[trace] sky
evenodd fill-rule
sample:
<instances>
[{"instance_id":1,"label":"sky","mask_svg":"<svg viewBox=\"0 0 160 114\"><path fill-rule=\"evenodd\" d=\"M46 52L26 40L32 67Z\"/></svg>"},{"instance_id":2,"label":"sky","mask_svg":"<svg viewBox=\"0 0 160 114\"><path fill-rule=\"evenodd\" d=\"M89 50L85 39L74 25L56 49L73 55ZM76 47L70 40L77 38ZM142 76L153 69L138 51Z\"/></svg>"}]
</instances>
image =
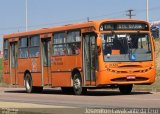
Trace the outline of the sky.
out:
<instances>
[{"instance_id":1,"label":"sky","mask_svg":"<svg viewBox=\"0 0 160 114\"><path fill-rule=\"evenodd\" d=\"M133 13L135 16L132 17L135 19L139 19L146 20L146 0L27 0L28 2L28 30L31 30L41 28L51 27L51 26L68 24L72 23L83 22L87 21L87 16L91 20L97 20L107 18L129 18L125 15L127 14L127 10L132 9L134 10ZM2 48L2 42L3 34L7 34L16 32L20 32L25 31L25 0L0 0L0 51ZM160 20L160 0L149 0L149 21L156 21Z\"/></svg>"}]
</instances>

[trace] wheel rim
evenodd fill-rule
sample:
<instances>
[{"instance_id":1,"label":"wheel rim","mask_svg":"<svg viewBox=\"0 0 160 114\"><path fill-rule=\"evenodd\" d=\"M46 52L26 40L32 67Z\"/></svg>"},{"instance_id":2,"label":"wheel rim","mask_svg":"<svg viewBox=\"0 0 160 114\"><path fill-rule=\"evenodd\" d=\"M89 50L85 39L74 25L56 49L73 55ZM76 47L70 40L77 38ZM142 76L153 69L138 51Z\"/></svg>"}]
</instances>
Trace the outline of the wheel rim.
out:
<instances>
[{"instance_id":1,"label":"wheel rim","mask_svg":"<svg viewBox=\"0 0 160 114\"><path fill-rule=\"evenodd\" d=\"M79 90L81 88L81 84L80 79L76 78L74 82L74 86L75 90Z\"/></svg>"},{"instance_id":2,"label":"wheel rim","mask_svg":"<svg viewBox=\"0 0 160 114\"><path fill-rule=\"evenodd\" d=\"M31 83L29 78L27 78L26 82L26 86L27 90L30 90L31 88Z\"/></svg>"}]
</instances>

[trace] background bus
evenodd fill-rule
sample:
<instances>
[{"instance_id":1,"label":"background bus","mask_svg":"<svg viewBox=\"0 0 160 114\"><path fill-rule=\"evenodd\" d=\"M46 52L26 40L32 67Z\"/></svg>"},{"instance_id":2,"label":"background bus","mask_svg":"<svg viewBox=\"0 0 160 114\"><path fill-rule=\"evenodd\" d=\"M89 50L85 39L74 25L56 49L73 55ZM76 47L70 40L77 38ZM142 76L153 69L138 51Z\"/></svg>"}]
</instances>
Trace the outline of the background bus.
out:
<instances>
[{"instance_id":1,"label":"background bus","mask_svg":"<svg viewBox=\"0 0 160 114\"><path fill-rule=\"evenodd\" d=\"M61 26L42 29L25 32L4 35L4 61L4 78L5 82L10 84L23 86L24 85L28 93L35 92L41 92L44 86L55 87L61 87L64 92L73 91L77 95L84 94L87 90L87 88L119 88L121 93L125 94L129 94L132 90L133 84L152 84L155 80L155 66L154 43L153 38L151 35L150 27L148 23L144 21L138 20L128 20L124 19L114 20L105 19L107 20L94 21L77 24L72 24Z\"/></svg>"}]
</instances>

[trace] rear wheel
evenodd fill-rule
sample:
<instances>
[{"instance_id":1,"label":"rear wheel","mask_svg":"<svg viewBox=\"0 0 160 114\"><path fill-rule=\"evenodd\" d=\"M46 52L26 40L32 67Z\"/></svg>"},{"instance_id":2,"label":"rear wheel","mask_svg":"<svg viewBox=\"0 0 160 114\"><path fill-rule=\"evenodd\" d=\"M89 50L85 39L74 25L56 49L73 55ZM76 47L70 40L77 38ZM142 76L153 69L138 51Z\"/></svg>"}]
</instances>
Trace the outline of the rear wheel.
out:
<instances>
[{"instance_id":1,"label":"rear wheel","mask_svg":"<svg viewBox=\"0 0 160 114\"><path fill-rule=\"evenodd\" d=\"M82 82L80 74L78 74L78 73L74 75L73 80L73 88L75 95L79 95L84 94L87 92L87 89L82 87Z\"/></svg>"},{"instance_id":2,"label":"rear wheel","mask_svg":"<svg viewBox=\"0 0 160 114\"><path fill-rule=\"evenodd\" d=\"M133 86L133 84L128 84L130 85L119 85L119 89L122 94L130 94L132 90Z\"/></svg>"},{"instance_id":3,"label":"rear wheel","mask_svg":"<svg viewBox=\"0 0 160 114\"><path fill-rule=\"evenodd\" d=\"M43 91L43 87L35 87L31 84L33 83L32 80L30 73L26 73L25 78L25 84L26 92L29 93L33 93L34 92L39 93Z\"/></svg>"}]
</instances>

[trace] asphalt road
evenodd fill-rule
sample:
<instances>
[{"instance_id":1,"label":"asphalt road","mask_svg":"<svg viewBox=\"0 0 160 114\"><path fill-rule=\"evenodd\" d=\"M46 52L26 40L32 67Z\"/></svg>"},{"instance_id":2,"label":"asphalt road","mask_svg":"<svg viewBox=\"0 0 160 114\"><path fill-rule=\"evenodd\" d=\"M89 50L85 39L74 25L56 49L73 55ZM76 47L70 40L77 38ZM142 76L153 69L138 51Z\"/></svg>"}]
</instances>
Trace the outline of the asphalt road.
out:
<instances>
[{"instance_id":1,"label":"asphalt road","mask_svg":"<svg viewBox=\"0 0 160 114\"><path fill-rule=\"evenodd\" d=\"M87 94L82 96L69 95L67 94L62 93L60 89L47 89L49 88L44 89L43 93L38 94L34 93L30 94L26 93L24 88L8 88L0 87L0 108L3 107L9 107L13 108L17 106L16 108L43 108L45 107L52 108L96 108L143 108L160 108L160 93L158 92L154 93L150 92L132 92L132 94L128 95L122 95L118 92L120 91L103 90L89 90ZM5 105L4 106L5 103L9 103Z\"/></svg>"}]
</instances>

